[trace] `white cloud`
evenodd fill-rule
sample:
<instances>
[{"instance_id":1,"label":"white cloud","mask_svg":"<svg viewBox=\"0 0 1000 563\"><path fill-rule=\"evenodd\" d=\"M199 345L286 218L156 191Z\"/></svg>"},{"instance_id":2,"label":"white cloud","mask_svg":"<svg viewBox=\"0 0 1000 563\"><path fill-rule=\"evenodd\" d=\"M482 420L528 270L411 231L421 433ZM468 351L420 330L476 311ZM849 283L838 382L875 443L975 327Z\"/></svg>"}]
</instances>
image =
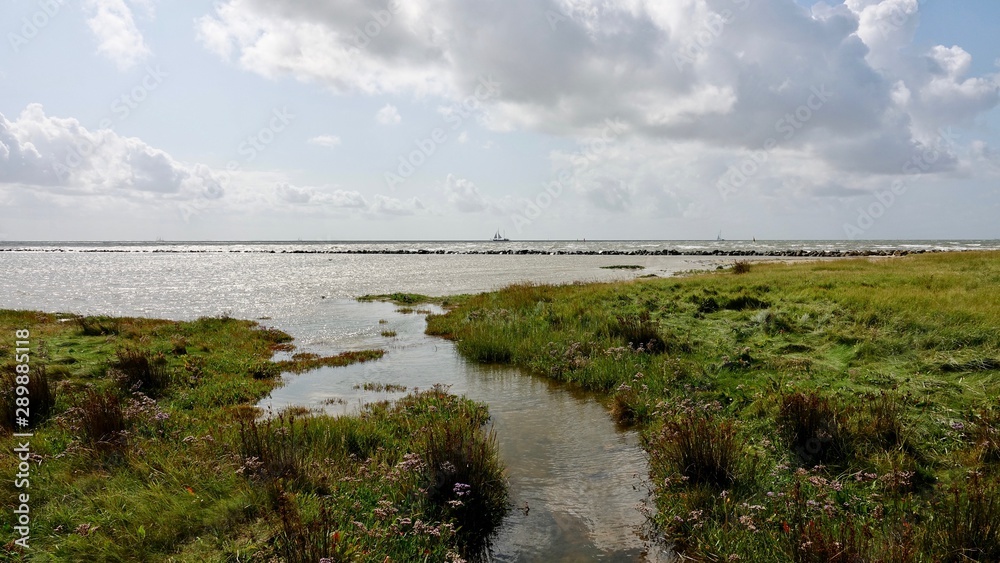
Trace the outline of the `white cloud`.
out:
<instances>
[{"instance_id":1,"label":"white cloud","mask_svg":"<svg viewBox=\"0 0 1000 563\"><path fill-rule=\"evenodd\" d=\"M988 146L985 142L979 141L975 141L970 144L970 152L973 159L985 167L994 178L1000 178L1000 150Z\"/></svg>"},{"instance_id":2,"label":"white cloud","mask_svg":"<svg viewBox=\"0 0 1000 563\"><path fill-rule=\"evenodd\" d=\"M13 122L0 114L0 184L25 186L53 193L100 196L130 199L155 199L188 200L199 198L216 199L223 196L224 187L217 176L204 167L187 165L176 161L167 153L151 146L136 138L123 137L110 130L89 131L75 119L47 116L41 104L30 104Z\"/></svg>"},{"instance_id":3,"label":"white cloud","mask_svg":"<svg viewBox=\"0 0 1000 563\"><path fill-rule=\"evenodd\" d=\"M312 201L314 194L313 190L306 188L299 188L282 182L275 187L275 192L279 199L293 205L307 204Z\"/></svg>"},{"instance_id":4,"label":"white cloud","mask_svg":"<svg viewBox=\"0 0 1000 563\"><path fill-rule=\"evenodd\" d=\"M490 205L482 195L474 183L464 178L459 178L449 174L444 185L444 189L447 197L448 202L461 212L467 213L472 212L481 212L488 209Z\"/></svg>"},{"instance_id":5,"label":"white cloud","mask_svg":"<svg viewBox=\"0 0 1000 563\"><path fill-rule=\"evenodd\" d=\"M273 200L277 208L284 208L298 214L304 213L319 216L385 217L413 215L426 210L424 204L416 197L405 200L379 194L367 199L360 191L334 188L307 186L296 186L286 182L278 182L273 189ZM258 205L255 210L263 209ZM276 208L272 203L271 208Z\"/></svg>"},{"instance_id":6,"label":"white cloud","mask_svg":"<svg viewBox=\"0 0 1000 563\"><path fill-rule=\"evenodd\" d=\"M552 180L565 168L571 172L561 195L544 211L546 220L613 211L700 221L719 212L718 180L753 154L764 157L727 205L793 210L885 188L896 178L920 181L901 171L904 165L936 149L937 159L918 170L920 176L945 178L989 173L988 150L970 151L974 138L941 145L940 130L971 125L1000 104L1000 80L996 74L976 75L970 54L958 46L919 47L913 43L920 16L920 0L827 0L807 9L790 0L755 0L745 9L732 0L515 0L507 3L430 0L402 3L400 10L359 36L373 19L371 4L357 0L320 5L287 0L227 0L198 23L204 45L242 68L269 77L287 76L321 84L333 91L440 98L452 106L474 95L485 76L499 84L498 92L472 110L478 124L494 130L535 132L580 142L577 153L551 152ZM486 196L471 180L449 176L442 189L447 207L467 213L524 211L527 200L512 196L501 201ZM608 119L622 123L621 131L604 136ZM602 141L606 150L587 152ZM553 23L547 14L564 15ZM828 94L816 100L817 89Z\"/></svg>"},{"instance_id":7,"label":"white cloud","mask_svg":"<svg viewBox=\"0 0 1000 563\"><path fill-rule=\"evenodd\" d=\"M327 134L324 134L313 137L308 140L308 143L328 148L334 148L341 145L341 137Z\"/></svg>"},{"instance_id":8,"label":"white cloud","mask_svg":"<svg viewBox=\"0 0 1000 563\"><path fill-rule=\"evenodd\" d=\"M335 208L349 210L367 209L370 205L359 191L349 191L340 189L328 190L309 186L297 187L287 183L279 183L275 188L275 192L280 201L296 206L309 205L319 209Z\"/></svg>"},{"instance_id":9,"label":"white cloud","mask_svg":"<svg viewBox=\"0 0 1000 563\"><path fill-rule=\"evenodd\" d=\"M857 20L857 34L868 49L866 59L875 69L882 70L898 69L902 60L901 51L911 43L919 22L919 0L846 0L845 5Z\"/></svg>"},{"instance_id":10,"label":"white cloud","mask_svg":"<svg viewBox=\"0 0 1000 563\"><path fill-rule=\"evenodd\" d=\"M388 104L383 107L376 113L375 118L376 122L381 125L394 125L401 122L401 117L396 107L392 104Z\"/></svg>"},{"instance_id":11,"label":"white cloud","mask_svg":"<svg viewBox=\"0 0 1000 563\"><path fill-rule=\"evenodd\" d=\"M403 200L380 194L376 194L370 207L369 212L374 215L389 216L397 216L412 215L426 208L418 198L414 197L408 200Z\"/></svg>"},{"instance_id":12,"label":"white cloud","mask_svg":"<svg viewBox=\"0 0 1000 563\"><path fill-rule=\"evenodd\" d=\"M441 40L446 28L432 28L440 17L422 3L400 3L400 10L395 13L367 2L355 1L315 4L296 2L268 2L261 0L232 0L219 5L213 13L197 20L198 37L207 48L225 58L231 58L235 52L239 66L267 76L291 74L302 80L323 82L335 91L357 90L372 94L410 90L426 93L437 93L449 90L447 73L441 73L447 67L437 61L442 52L433 46ZM373 35L365 32L366 27L378 32ZM383 23L375 20L376 11Z\"/></svg>"},{"instance_id":13,"label":"white cloud","mask_svg":"<svg viewBox=\"0 0 1000 563\"><path fill-rule=\"evenodd\" d=\"M600 209L611 211L619 212L628 210L632 205L632 199L634 191L625 181L607 177L602 177L594 181L587 191L586 194L589 200Z\"/></svg>"},{"instance_id":14,"label":"white cloud","mask_svg":"<svg viewBox=\"0 0 1000 563\"><path fill-rule=\"evenodd\" d=\"M997 77L969 77L969 54L957 47L936 47L926 54L912 53L913 36L920 17L918 0L849 0L805 9L788 0L760 0L743 10L740 2L716 0L621 0L521 0L502 4L453 0L427 0L400 4L399 12L383 14L377 26L369 4L358 0L319 5L288 0L228 0L198 23L204 45L247 69L268 77L287 75L324 84L335 92L411 93L417 96L436 95L456 102L474 94L485 76L499 83L499 93L480 104L481 123L498 130L524 129L578 139L600 134L608 118L622 121L626 137L657 143L695 143L728 151L729 158L739 158L742 150L758 150L769 137L781 140L782 156L847 174L856 171L896 173L904 160L933 141L939 128L958 122L966 123L1000 104ZM819 109L811 109L806 124L786 120L809 103L816 88L832 92ZM386 107L379 123L394 123L398 113ZM716 162L713 151L703 150L693 156ZM796 123L794 134L785 139L782 124ZM954 161L945 159L935 170L945 172ZM545 15L553 13L566 15L553 23Z\"/></svg>"},{"instance_id":15,"label":"white cloud","mask_svg":"<svg viewBox=\"0 0 1000 563\"><path fill-rule=\"evenodd\" d=\"M133 67L151 54L140 31L136 27L131 9L124 0L86 0L84 5L88 15L87 24L98 42L98 52L116 64L120 70L127 70ZM147 2L138 2L140 7L151 13L153 7Z\"/></svg>"},{"instance_id":16,"label":"white cloud","mask_svg":"<svg viewBox=\"0 0 1000 563\"><path fill-rule=\"evenodd\" d=\"M482 194L479 188L469 179L458 177L453 174L448 174L440 190L444 194L447 204L461 213L489 213L493 215L501 216L523 211L529 200L509 195L501 197L492 197Z\"/></svg>"},{"instance_id":17,"label":"white cloud","mask_svg":"<svg viewBox=\"0 0 1000 563\"><path fill-rule=\"evenodd\" d=\"M357 190L336 187L298 186L289 182L284 174L264 171L240 170L230 172L214 171L203 165L182 163L166 152L151 146L137 138L124 137L110 130L87 130L77 119L48 116L40 104L30 104L16 119L10 120L0 114L0 202L10 202L22 209L46 208L70 215L76 210L103 211L118 217L156 217L161 221L172 212L187 225L197 216L208 214L214 221L227 216L268 216L275 211L310 217L314 226L326 216L358 219L410 216L429 212L419 197L401 199L379 194L367 195Z\"/></svg>"}]
</instances>

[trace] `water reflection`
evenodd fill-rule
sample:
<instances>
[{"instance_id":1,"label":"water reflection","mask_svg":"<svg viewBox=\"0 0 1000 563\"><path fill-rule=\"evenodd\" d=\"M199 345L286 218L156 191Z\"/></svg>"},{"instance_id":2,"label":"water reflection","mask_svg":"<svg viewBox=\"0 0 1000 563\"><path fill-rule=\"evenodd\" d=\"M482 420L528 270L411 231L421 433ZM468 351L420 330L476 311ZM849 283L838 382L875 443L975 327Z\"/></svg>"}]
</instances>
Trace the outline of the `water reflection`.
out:
<instances>
[{"instance_id":1,"label":"water reflection","mask_svg":"<svg viewBox=\"0 0 1000 563\"><path fill-rule=\"evenodd\" d=\"M494 561L565 561L598 559L634 561L640 558L644 545L638 534L643 521L636 507L644 500L645 460L634 433L617 431L603 406L592 398L572 393L544 381L507 369L466 366L470 377L475 380L469 395L490 403L503 457L509 468L513 502L517 508L510 515L497 540Z\"/></svg>"},{"instance_id":2,"label":"water reflection","mask_svg":"<svg viewBox=\"0 0 1000 563\"><path fill-rule=\"evenodd\" d=\"M382 360L340 368L329 368L286 378L286 383L260 404L275 411L290 405L301 405L335 414L355 413L362 403L397 397L399 393L375 393L356 388L367 382L386 383L424 389L438 383L449 385L452 392L488 403L503 459L508 469L513 507L493 543L492 561L634 561L667 559L645 555L652 548L641 534L646 521L638 508L647 498L647 464L636 433L617 429L604 406L592 395L505 367L475 365L460 357L451 342L424 335L425 322L423 316L400 314L391 305L341 302L335 308L349 318L367 317L371 336L362 339L370 346L385 344L388 352ZM397 332L397 337L379 340L378 333L386 327Z\"/></svg>"}]
</instances>

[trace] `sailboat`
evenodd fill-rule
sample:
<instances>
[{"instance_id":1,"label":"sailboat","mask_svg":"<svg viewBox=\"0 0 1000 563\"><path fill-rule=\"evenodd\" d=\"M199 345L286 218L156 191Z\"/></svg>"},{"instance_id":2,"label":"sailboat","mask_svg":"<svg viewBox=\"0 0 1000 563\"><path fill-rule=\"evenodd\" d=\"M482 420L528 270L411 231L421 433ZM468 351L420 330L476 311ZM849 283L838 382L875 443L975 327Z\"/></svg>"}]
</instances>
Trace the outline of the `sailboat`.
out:
<instances>
[{"instance_id":1,"label":"sailboat","mask_svg":"<svg viewBox=\"0 0 1000 563\"><path fill-rule=\"evenodd\" d=\"M717 236L716 241L723 241L726 240L721 237L721 230L720 230L718 235Z\"/></svg>"},{"instance_id":2,"label":"sailboat","mask_svg":"<svg viewBox=\"0 0 1000 563\"><path fill-rule=\"evenodd\" d=\"M507 242L510 240L504 236L502 236L499 229L498 229L496 233L492 239L493 242Z\"/></svg>"}]
</instances>

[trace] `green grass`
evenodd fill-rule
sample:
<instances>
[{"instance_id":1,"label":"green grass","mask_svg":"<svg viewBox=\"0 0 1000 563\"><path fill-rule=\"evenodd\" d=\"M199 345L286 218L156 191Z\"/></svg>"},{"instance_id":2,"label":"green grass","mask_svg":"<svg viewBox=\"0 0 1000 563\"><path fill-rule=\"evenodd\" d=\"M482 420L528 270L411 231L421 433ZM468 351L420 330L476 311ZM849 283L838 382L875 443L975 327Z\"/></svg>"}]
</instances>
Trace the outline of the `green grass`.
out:
<instances>
[{"instance_id":1,"label":"green grass","mask_svg":"<svg viewBox=\"0 0 1000 563\"><path fill-rule=\"evenodd\" d=\"M435 298L420 294L398 292L390 294L368 294L357 298L358 301L365 302L389 302L398 305L413 305L418 304L439 302L442 298Z\"/></svg>"},{"instance_id":2,"label":"green grass","mask_svg":"<svg viewBox=\"0 0 1000 563\"><path fill-rule=\"evenodd\" d=\"M378 349L374 350L348 351L332 356L320 356L310 353L299 353L294 355L291 360L284 360L274 363L279 371L295 373L301 373L321 367L339 367L361 362L371 361L379 359L384 356L385 350Z\"/></svg>"},{"instance_id":3,"label":"green grass","mask_svg":"<svg viewBox=\"0 0 1000 563\"><path fill-rule=\"evenodd\" d=\"M1 406L12 401L14 330L30 329L34 382L32 400L45 389L52 402L49 412L33 421L30 497L32 550L24 552L10 542L0 550L0 561L314 561L324 556L339 560L447 560L475 553L506 511L506 485L493 436L483 429L489 415L485 407L437 389L411 394L394 404L375 404L353 417L306 416L302 408L262 421L254 404L278 384L278 373L378 359L382 350L351 352L326 358L302 353L278 364L269 360L275 350L294 350L288 335L252 322L225 318L205 318L190 322L101 317L81 318L24 311L0 311L0 350ZM15 489L16 455L0 455L1 494L9 500L25 490ZM15 445L10 421L5 420L0 445L9 454ZM11 518L3 518L0 530L9 541L16 537Z\"/></svg>"},{"instance_id":4,"label":"green grass","mask_svg":"<svg viewBox=\"0 0 1000 563\"><path fill-rule=\"evenodd\" d=\"M357 300L361 302L386 302L395 304L403 307L397 312L427 314L430 310L422 309L414 309L414 305L434 304L446 307L450 306L454 303L456 299L461 299L468 296L461 295L459 296L441 296L437 297L420 294L398 292L390 294L368 294L358 297Z\"/></svg>"},{"instance_id":5,"label":"green grass","mask_svg":"<svg viewBox=\"0 0 1000 563\"><path fill-rule=\"evenodd\" d=\"M639 424L649 456L657 506L656 524L685 555L701 560L784 561L998 561L1000 477L1000 298L1000 253L951 253L876 260L840 260L791 265L756 263L735 276L729 271L676 278L552 287L520 284L493 293L457 298L447 314L429 316L428 332L453 339L462 353L474 361L513 364L535 373L606 393L612 412L624 423Z\"/></svg>"},{"instance_id":6,"label":"green grass","mask_svg":"<svg viewBox=\"0 0 1000 563\"><path fill-rule=\"evenodd\" d=\"M398 385L398 384L374 382L366 382L362 384L355 384L352 388L356 390L361 389L366 391L381 392L403 392L407 390L406 386Z\"/></svg>"}]
</instances>

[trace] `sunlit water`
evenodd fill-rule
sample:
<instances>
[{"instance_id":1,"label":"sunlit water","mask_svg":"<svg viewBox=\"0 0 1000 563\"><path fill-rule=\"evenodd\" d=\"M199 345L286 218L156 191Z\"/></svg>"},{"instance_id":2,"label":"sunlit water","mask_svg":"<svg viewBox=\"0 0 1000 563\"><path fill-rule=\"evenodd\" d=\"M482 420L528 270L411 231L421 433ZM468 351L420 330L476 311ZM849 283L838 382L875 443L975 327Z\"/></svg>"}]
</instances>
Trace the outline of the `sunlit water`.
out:
<instances>
[{"instance_id":1,"label":"sunlit water","mask_svg":"<svg viewBox=\"0 0 1000 563\"><path fill-rule=\"evenodd\" d=\"M857 251L911 251L1000 250L1000 240L956 240L655 240L630 240L626 241L604 240L514 240L502 242L479 241L327 241L179 242L32 242L0 241L0 252L7 251L41 250L63 252L127 252L148 253L152 252L187 253L346 253L369 252L484 253L496 252L586 253L675 251L682 254L696 254L718 251L723 253L753 251L760 253L810 251L844 252Z\"/></svg>"},{"instance_id":2,"label":"sunlit water","mask_svg":"<svg viewBox=\"0 0 1000 563\"><path fill-rule=\"evenodd\" d=\"M494 543L493 559L500 561L664 560L663 550L642 537L645 519L637 507L646 500L647 465L634 432L617 429L602 404L594 397L511 369L473 365L459 356L451 342L424 335L425 321L421 314L402 314L390 303L359 303L352 298L362 294L401 291L438 295L485 291L522 281L558 283L623 279L649 274L665 276L680 270L715 267L719 260L682 257L644 257L625 261L612 257L423 255L419 256L209 253L152 254L146 253L0 252L0 307L97 314L144 316L183 320L224 313L241 318L252 318L292 333L300 350L326 354L352 349L383 347L388 353L379 361L291 376L262 403L275 410L294 404L338 414L355 412L363 402L400 396L354 389L369 381L424 389L441 382L453 392L488 403L511 486L512 510ZM640 271L607 270L600 267L625 263L644 265ZM381 337L382 330L396 330L396 337Z\"/></svg>"}]
</instances>

